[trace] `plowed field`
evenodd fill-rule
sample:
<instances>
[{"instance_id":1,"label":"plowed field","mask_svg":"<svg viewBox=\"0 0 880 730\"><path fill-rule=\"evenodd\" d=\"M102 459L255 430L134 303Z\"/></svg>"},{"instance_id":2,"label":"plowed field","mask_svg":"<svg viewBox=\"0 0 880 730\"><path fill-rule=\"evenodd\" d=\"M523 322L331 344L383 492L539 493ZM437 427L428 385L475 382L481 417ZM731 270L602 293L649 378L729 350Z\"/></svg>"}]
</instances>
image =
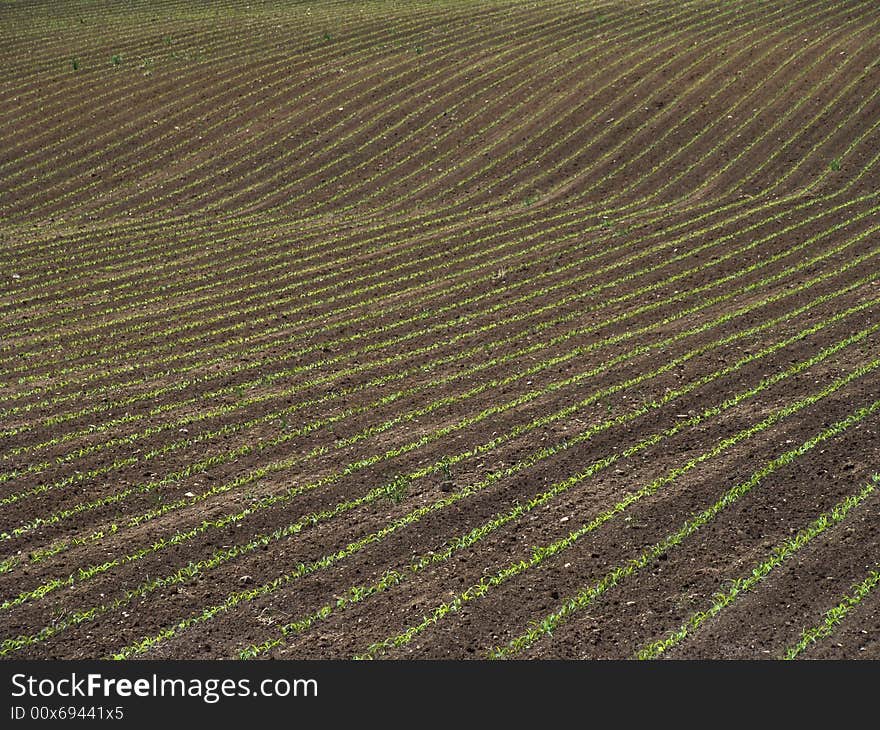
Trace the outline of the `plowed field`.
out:
<instances>
[{"instance_id":1,"label":"plowed field","mask_svg":"<svg viewBox=\"0 0 880 730\"><path fill-rule=\"evenodd\" d=\"M5 0L0 12L0 658L880 658L880 10L874 0L329 1Z\"/></svg>"}]
</instances>

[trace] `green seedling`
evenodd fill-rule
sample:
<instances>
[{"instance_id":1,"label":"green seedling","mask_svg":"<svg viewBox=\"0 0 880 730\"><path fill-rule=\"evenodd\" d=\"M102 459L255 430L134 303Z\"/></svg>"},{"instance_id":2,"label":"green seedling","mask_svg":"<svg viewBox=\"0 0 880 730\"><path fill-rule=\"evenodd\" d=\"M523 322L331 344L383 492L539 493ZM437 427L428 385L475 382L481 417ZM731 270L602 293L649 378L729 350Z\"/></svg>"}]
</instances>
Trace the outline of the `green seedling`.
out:
<instances>
[{"instance_id":1,"label":"green seedling","mask_svg":"<svg viewBox=\"0 0 880 730\"><path fill-rule=\"evenodd\" d=\"M454 482L449 464L444 462L441 467L442 475L441 490L445 492L452 492L454 487Z\"/></svg>"},{"instance_id":2,"label":"green seedling","mask_svg":"<svg viewBox=\"0 0 880 730\"><path fill-rule=\"evenodd\" d=\"M412 481L408 476L402 475L396 478L385 487L387 497L393 504L399 504L406 496Z\"/></svg>"}]
</instances>

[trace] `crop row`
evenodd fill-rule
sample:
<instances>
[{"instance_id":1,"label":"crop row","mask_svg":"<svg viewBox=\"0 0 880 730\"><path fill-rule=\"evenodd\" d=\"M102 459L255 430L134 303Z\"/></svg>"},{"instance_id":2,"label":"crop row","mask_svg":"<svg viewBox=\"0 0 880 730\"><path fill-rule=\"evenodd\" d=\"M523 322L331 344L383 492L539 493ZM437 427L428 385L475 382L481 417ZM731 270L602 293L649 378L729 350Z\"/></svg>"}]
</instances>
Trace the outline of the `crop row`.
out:
<instances>
[{"instance_id":1,"label":"crop row","mask_svg":"<svg viewBox=\"0 0 880 730\"><path fill-rule=\"evenodd\" d=\"M757 6L748 6L749 10L741 7L737 9L727 8L723 11L699 12L690 9L687 26L682 29L672 29L667 27L665 32L659 34L661 39L658 43L652 44L645 38L627 54L619 55L614 61L614 67L623 69L583 100L583 93L579 103L572 112L567 110L566 114L575 114L587 103L600 106L595 100L604 90L608 89L626 73L645 74L644 84L661 77L662 71L666 66L680 63L680 59L676 54L669 55L669 47L680 47L680 38L685 33L693 33L705 28L712 33L723 27L724 17L736 17L739 22L748 16L751 9L760 15L752 27L757 27L765 10ZM267 194L277 198L282 195L293 204L307 196L312 197L317 192L337 182L341 177L352 174L359 169L376 165L375 157L367 157L361 163L353 165L344 160L344 169L336 175L328 175L328 170L335 165L340 165L339 161L331 160L305 178L296 180L296 186L303 188L299 195L291 197L290 192L283 187L279 189L278 185L283 179L283 172L279 172L259 180L250 186L243 186L240 181L230 181L228 187L238 196L252 192L255 187L270 189ZM588 65L597 71L583 80L584 87L591 88L595 85L590 83L594 76L604 76L608 73L600 59L591 59ZM492 154L491 150L484 150L491 162L480 171L482 175L503 162L510 153ZM369 137L365 143L348 154L355 159L375 142ZM433 156L427 162L433 171L442 171ZM392 167L386 176L397 183L398 177ZM327 202L320 202L321 207L328 204L336 206L336 196L332 196ZM716 37L706 44L711 47L715 44L724 45L720 38ZM382 188L369 178L365 182L368 188ZM319 203L313 203L312 207L304 209L306 214L317 211ZM538 110L530 109L530 122ZM709 57L710 53L705 51L699 60ZM383 146L380 153L387 156L387 151ZM206 192L202 196L214 195L214 191ZM667 58L665 62L658 65L657 60ZM452 168L457 168L460 164L457 159ZM529 154L530 166L535 158ZM660 86L672 84L671 79ZM466 181L469 187L474 181ZM485 133L484 138L492 139ZM635 58L639 62L633 65ZM485 159L482 155L476 159ZM433 175L428 178L433 181Z\"/></svg>"},{"instance_id":2,"label":"crop row","mask_svg":"<svg viewBox=\"0 0 880 730\"><path fill-rule=\"evenodd\" d=\"M864 107L870 100L871 99L869 99L864 102L863 102L862 106Z\"/></svg>"},{"instance_id":3,"label":"crop row","mask_svg":"<svg viewBox=\"0 0 880 730\"><path fill-rule=\"evenodd\" d=\"M370 79L371 85L366 87L373 92L373 96L380 97L393 108L394 96L407 98L407 92L412 92L426 84L442 79L441 71L449 65L444 63L444 54L450 54L458 50L464 50L480 42L486 43L486 26L479 23L471 23L442 35L443 41L435 41L432 47L432 52L426 56L420 72L413 62L412 52L397 58L390 66L384 59L380 63L380 67L375 69ZM341 119L338 113L331 114L330 109L337 110L338 101L333 104L332 99L344 99L348 103L353 103L360 109L371 111L374 106L377 110L376 102L365 95L355 98L344 92L366 84L359 74L353 81L337 90L331 98L332 107L323 100L328 95L319 88L310 91L310 99L321 99L321 103L310 105L327 111L311 118L305 117L302 122L326 128L327 121L333 120L330 129L337 137L346 124L350 124L355 118L350 112ZM543 21L535 17L534 13L520 11L515 22L501 25L497 40L493 35L492 42L509 37L511 41L516 37L515 33L519 31L520 35L538 31L547 26L550 21ZM270 84L274 74L279 80L275 85L280 93L286 95L287 91L280 83L283 71L287 66L285 57L278 55L275 62L277 69L268 75ZM224 119L207 126L209 140L215 128L222 129L226 127ZM78 196L97 186L100 182L90 182L76 191ZM55 201L51 198L41 207L31 208L31 214L39 214ZM369 55L358 63L356 58L352 59L357 66L369 68ZM156 159L166 159L168 150L166 145L156 155ZM131 205L131 201L126 201L126 207L137 213L137 207ZM224 171L213 170L215 182ZM302 143L300 147L314 144L314 139ZM94 212L98 215L102 215L102 206L99 205ZM179 158L184 150L172 148ZM261 149L265 146L258 143L249 149ZM350 60L343 55L340 62L348 64ZM189 178L194 171L191 166L187 166ZM411 35L404 30L401 34L404 38ZM232 159L238 159L241 155L233 154ZM519 45L512 43L514 50ZM59 184L63 184L63 179L59 179ZM149 194L149 187L144 193Z\"/></svg>"},{"instance_id":4,"label":"crop row","mask_svg":"<svg viewBox=\"0 0 880 730\"><path fill-rule=\"evenodd\" d=\"M290 185L279 187L281 172L276 175L280 179L269 178L269 182L264 182L264 178L261 178L255 185L261 188L265 187L269 188L257 202L251 202L250 205L265 204L268 195L279 200L283 197L285 201L290 199L291 189L289 191ZM471 185L473 192L468 195L462 196L457 194L456 191L451 189L443 192L442 195L451 196L455 201L455 206L461 206L469 202L472 208L474 203L472 198L481 194L477 188L482 186ZM483 158L487 157L490 161L489 166L481 168L480 175L485 175L486 171L497 164L499 159L507 158L508 153L490 155L487 150ZM251 199L255 193L253 186L245 186L244 190ZM738 16L738 19L743 19L747 17L747 13L743 12ZM592 99L594 106L601 106L594 96ZM497 181L493 179L491 183L493 188L497 188ZM224 205L230 205L229 199L224 200ZM549 125L552 129L556 120ZM307 212L312 212L316 209L307 209ZM241 189L241 185L239 185L236 194ZM329 202L333 203L334 199L331 197ZM407 197L409 198L411 195L408 190ZM715 32L718 32L718 27L715 27ZM431 178L435 178L435 174L432 174ZM665 86L667 84L664 82L661 86ZM713 43L707 43L710 47ZM704 57L708 57L708 54L704 54ZM655 69L651 68L652 74ZM724 10L728 10L727 5ZM710 30L714 26L709 26ZM395 197L399 200L399 195ZM309 190L313 189L312 185ZM527 156L530 160L531 156ZM542 149L541 154L544 154Z\"/></svg>"},{"instance_id":5,"label":"crop row","mask_svg":"<svg viewBox=\"0 0 880 730\"><path fill-rule=\"evenodd\" d=\"M221 529L230 524L239 523L259 511L288 501L293 497L320 486L327 486L358 467L371 466L375 463L373 459L367 459L365 464L352 463L339 473L329 475L316 483L297 487L285 493L264 497L244 510L213 521L204 521L194 529L186 532L178 531L170 540L163 538L153 542L151 546L98 566L80 570L77 577L73 575L51 581L52 589L43 586L38 589L21 593L17 599L1 604L4 608L45 594L56 587L67 585L115 566L131 562L152 553L183 542L210 529ZM576 408L582 408L602 398L651 380L707 352L774 327L840 295L839 291L815 300L793 311L755 327L744 330L693 350L671 360L663 366L633 379L603 389L578 405L574 410L570 405L549 417L540 418L525 426L519 425L509 433L497 436L477 451L486 452L515 437L520 437L537 427L546 425L549 421L559 421L571 415ZM31 553L30 561L35 562L74 546L98 541L105 536L118 536L120 531L167 514L176 509L196 503L264 477L280 468L288 468L318 453L326 453L326 447L317 447L305 456L285 460L279 464L264 465L245 476L236 478L233 482L215 486L206 493L155 508L144 515L130 517L126 524L115 523L91 534L86 540L74 538ZM689 329L650 345L644 345L619 355L587 372L550 385L541 391L528 392L511 402L512 407L519 407L541 395L554 391L607 371L634 357L651 351L664 350L675 342L715 328L722 324L743 316L768 303L764 300L733 311L695 328ZM761 351L761 356L777 351L821 330L829 325L873 306L873 301L849 309L803 331L781 343ZM410 485L415 480L451 467L461 461L461 457L453 457L402 476L397 481ZM338 504L332 511L333 516L379 500L386 496L390 487L386 485L370 491L362 497L345 503L345 510ZM346 446L362 438L383 432L382 425L372 425L363 431L338 443L335 448ZM393 422L424 415L450 403L448 397L435 402L414 412L412 416L394 417ZM464 420L469 424L511 409L511 404L505 404ZM627 335L609 337L565 357L582 357L585 351L595 349L609 341L624 341ZM674 392L677 398L711 379L711 376ZM857 341L874 331L870 329L849 340L847 344ZM3 563L4 572L12 568L16 562L9 559ZM511 382L523 376L517 375L504 379ZM526 372L528 376L539 369L535 367ZM721 371L712 377L722 377L727 371ZM419 445L426 441L424 437L415 443ZM657 327L649 324L645 329Z\"/></svg>"},{"instance_id":6,"label":"crop row","mask_svg":"<svg viewBox=\"0 0 880 730\"><path fill-rule=\"evenodd\" d=\"M746 495L772 473L791 464L795 459L831 438L835 437L874 414L880 407L880 401L874 401L870 405L856 410L848 417L821 431L797 447L784 452L755 472L751 478L732 487L719 499L668 536L646 549L635 558L609 572L597 583L582 590L562 604L559 609L537 621L532 628L510 641L506 646L497 648L490 653L491 658L504 658L520 652L542 637L550 635L555 628L573 614L582 610L623 581L678 546L705 525L712 521L720 512ZM589 530L592 524L587 524L564 539L535 551L535 558L528 563L519 563L487 579L463 594L459 600L466 600L465 596L478 597L486 593L488 589L533 566L564 549ZM363 656L373 657L389 646L398 646L409 641L414 631L410 631L388 641L370 647ZM880 361L875 361L859 369L868 373L880 365Z\"/></svg>"},{"instance_id":7,"label":"crop row","mask_svg":"<svg viewBox=\"0 0 880 730\"><path fill-rule=\"evenodd\" d=\"M816 625L804 631L799 641L789 648L784 654L782 658L788 660L796 659L808 648L813 644L833 634L842 620L869 595L875 590L880 582L880 565L875 565L869 572L865 579L853 586L852 591L843 597L841 601L825 613L822 620Z\"/></svg>"},{"instance_id":8,"label":"crop row","mask_svg":"<svg viewBox=\"0 0 880 730\"><path fill-rule=\"evenodd\" d=\"M202 410L197 414L187 416L181 420L168 422L128 436L119 436L109 441L98 443L72 451L49 462L33 462L25 467L25 471L17 470L0 474L0 481L8 481L23 475L40 473L53 466L68 462L94 452L122 444L126 444L168 430L174 430L190 424L220 415L228 414L244 406L287 397L302 390L304 386L295 386L278 393L251 397L236 404L222 406L218 409L210 410ZM28 452L67 441L69 435L63 435L27 448L20 447L8 452L7 456ZM842 229L842 225L838 224L830 230L810 238L783 254L787 256L803 250L810 244ZM293 407L289 407L283 412L272 412L249 423L247 427L281 418L300 408L302 403ZM90 436L106 429L99 427L91 427L70 436ZM349 394L361 388L349 388L344 392L322 397L318 402L322 402ZM105 423L106 428L118 426L122 422L130 422L138 419L134 417L125 417L117 422ZM151 411L152 416L168 410L168 406L162 405ZM762 267L782 258L778 255L761 262ZM735 251L712 261L716 264L735 255ZM433 367L433 362L419 367L422 373ZM676 275L670 281L677 281L693 269ZM847 246L862 238L865 234L859 236L847 242ZM658 285L654 284L648 289L639 289L638 293L650 291ZM652 303L651 308L655 308L669 299ZM311 381L306 385L323 384L320 377L316 382ZM689 252L695 254L700 252L700 246ZM534 346L527 349L531 354L538 348ZM859 216L848 220L848 224L857 221ZM744 250L751 250L754 246L754 241ZM123 404L113 403L113 407L119 408ZM449 357L440 359L441 362L447 362ZM491 343L490 347L495 347L500 343ZM613 302L621 297L616 297L608 301ZM760 267L754 266L749 270L753 271ZM558 343L561 338L557 337L553 340ZM634 313L640 313L645 310L641 309ZM625 295L624 300L632 296ZM593 293L589 289L586 294ZM339 377L339 372L333 377Z\"/></svg>"},{"instance_id":9,"label":"crop row","mask_svg":"<svg viewBox=\"0 0 880 730\"><path fill-rule=\"evenodd\" d=\"M479 153L474 155L474 159L478 159L484 157L490 157L492 166L500 166L507 155L490 155L484 150ZM486 174L486 168L481 168L470 177L459 183L460 186L475 188L474 182L477 176ZM461 205L468 202L472 207L474 204L473 197L479 194L478 192L473 192L470 198L455 195L456 205ZM580 104L582 105L588 103L593 107L603 105L595 103L595 97L590 98ZM512 204L516 202L515 195L512 193L503 199ZM365 200L358 199L351 206L366 204L370 198ZM553 123L542 130L542 134L549 135L549 130L553 128ZM557 166L560 167L564 164L570 164L571 158L569 157ZM432 174L430 184L434 184L438 175ZM524 156L529 160L529 165L533 165L533 157L529 155ZM561 144L558 139L550 137L554 140L554 146L558 146L557 143ZM443 194L447 195L454 194L454 190L451 189ZM443 177L451 171L448 168L443 171ZM477 135L475 133L474 138L479 139L483 137L483 134ZM546 153L546 146L541 148L541 154ZM498 181L493 179L492 185L497 187ZM413 194L418 191L418 187L416 191L408 192L408 196ZM613 126L615 126L622 120L615 120ZM602 135L611 130L602 129ZM594 143L598 146L601 142L601 138ZM517 189L516 195L520 194L523 190ZM511 174L509 170L505 174L508 178ZM531 186L534 184L531 180L526 186ZM280 195L281 191L276 191L272 194ZM578 129L582 128L586 125L582 123ZM576 129L567 136L574 135ZM460 166L456 164L452 167L456 169ZM554 120L554 124L559 124L558 120ZM285 191L284 194L289 197L289 193ZM375 197L376 193L374 193L369 197ZM696 89L696 83L691 86ZM656 95L661 90L657 90L654 95ZM628 113L631 115L634 111L632 110ZM330 201L333 202L335 198L331 198ZM591 121L595 117L590 117ZM676 119L676 126L678 120ZM824 55L827 57L827 53Z\"/></svg>"},{"instance_id":10,"label":"crop row","mask_svg":"<svg viewBox=\"0 0 880 730\"><path fill-rule=\"evenodd\" d=\"M212 65L199 64L199 74L192 75L186 83L166 84L160 93L155 94L154 119L161 119L150 148L176 127L197 127L209 133L213 130L204 124L205 116L190 118L199 107L208 111L228 94L241 94L245 89L242 100L246 102L258 93L251 82L255 69L249 64L236 64L232 73L218 85L213 67L240 59L243 50L241 39L219 33L214 29L207 29L199 36L187 38L186 46L197 46L199 55L210 54ZM364 64L375 52L375 44L381 41L391 41L423 32L437 23L436 15L411 14L394 29L398 32L389 36L387 29L377 25L370 31L357 33L330 50L345 56L355 50L350 61ZM124 149L124 139L144 123L142 118L136 118L121 125L105 124L107 132L90 137L82 131L79 135L82 141L73 140L67 157L72 165L81 166L91 158L102 158L104 153ZM106 78L87 77L93 95L84 95L78 106L74 104L65 111L71 114L83 114L88 110L114 122L137 99L138 85L129 83L122 87L129 90L124 96L109 90L94 96L94 87L106 87ZM283 69L288 73L306 71L326 59L328 43L315 43L312 50L300 56L293 68L288 55ZM49 136L59 137L64 130L62 110L59 106L54 127L47 125L33 143L36 150L45 151L49 146ZM266 73L270 69L257 67L268 86L277 87L281 78L281 63L273 73ZM281 58L284 41L279 39L269 54ZM38 172L56 159L50 156L31 168ZM52 173L60 180L71 171L63 167ZM58 90L57 96L70 102L70 89ZM198 96L198 91L206 86L210 89L207 98ZM22 165L29 162L30 155L24 155L16 161ZM24 182L10 188L10 194L29 184ZM351 19L350 23L364 27L362 19ZM43 121L48 122L47 110L43 109ZM304 100L305 91L293 101ZM324 31L311 30L316 37ZM169 54L171 49L164 49L163 55ZM455 38L460 35L452 31L451 36ZM491 13L486 19L492 21ZM115 136L115 143L109 144Z\"/></svg>"},{"instance_id":11,"label":"crop row","mask_svg":"<svg viewBox=\"0 0 880 730\"><path fill-rule=\"evenodd\" d=\"M843 341L811 358L764 380L757 386L727 399L717 407L709 408L685 421L678 420L674 426L645 438L636 444L597 460L583 471L555 484L526 503L517 504L507 512L447 543L445 548L414 559L404 573L388 569L376 583L351 587L335 605L328 604L309 616L282 626L280 637L248 652L252 655L279 646L287 636L302 632L317 622L402 582L413 575L447 560L458 551L472 546L491 533L550 501L603 470L669 438L693 428L784 380L808 369L853 342ZM631 412L599 423L574 436L538 452L498 472L491 473L483 480L472 483L446 498L414 510L383 528L309 564L300 564L292 571L256 588L231 594L223 603L212 606L120 653L120 658L138 653L196 624L209 620L243 602L271 594L299 578L330 566L383 539L395 531L413 524L432 512L448 507L504 479L527 470L546 458L584 443L603 431L626 423L650 410L674 401L689 390L736 371L746 364L765 356L777 348L768 348L753 356L744 358L729 367L708 375L680 391L668 393L660 400L645 404ZM655 492L666 482L661 479L632 494L604 516L609 519L639 499ZM683 473L716 453L710 451L674 474ZM740 437L752 436L789 413L772 417L765 425Z\"/></svg>"},{"instance_id":12,"label":"crop row","mask_svg":"<svg viewBox=\"0 0 880 730\"><path fill-rule=\"evenodd\" d=\"M743 439L764 430L781 419L817 402L840 389L853 380L873 371L880 363L876 361L861 367L814 394L786 406L764 419L760 424L722 442L710 452L689 463L693 466L736 444ZM167 577L148 581L138 588L127 592L127 600L143 596L157 589L191 578L205 569L224 563L271 541L289 535L285 529L279 528L276 536L259 536L247 544L216 551L210 559L194 563ZM759 392L771 384L803 369L802 363L800 367L791 368L785 373L767 377L755 392ZM78 622L77 616L92 617L107 610L107 605L96 608L74 613L71 619L74 623ZM668 433L676 433L699 422L707 415L690 418L693 423L677 422ZM47 628L37 636L44 638L60 629L59 624ZM643 446L655 444L658 440L656 435L643 442ZM732 406L748 395L741 398L727 400ZM569 439L564 442L564 448L570 448L573 440ZM11 644L3 644L6 649L21 643L17 640ZM713 415L718 412L708 408L707 413ZM749 356L744 360L750 360L755 356ZM22 637L25 644L30 642Z\"/></svg>"},{"instance_id":13,"label":"crop row","mask_svg":"<svg viewBox=\"0 0 880 730\"><path fill-rule=\"evenodd\" d=\"M176 1L149 2L128 2L121 13L114 13L113 4L87 6L82 3L75 14L62 7L57 13L46 14L46 7L20 7L4 16L6 27L15 31L7 35L0 56L9 67L19 64L3 91L7 98L26 93L49 66L66 57L72 46L81 49L84 57L93 56L105 49L108 36L118 41L126 52L136 52L151 47L137 45L143 42L143 22L160 23L162 29L180 29L188 37L205 43L210 37L206 30L219 24L226 18L241 18L242 6L235 2L214 2L210 11L202 13L189 3ZM349 3L329 0L311 9L311 19L315 24L324 22L331 18L338 22L352 9ZM364 22L358 11L350 20ZM99 32L104 29L111 30L105 36ZM287 20L295 20L297 15L289 15ZM21 63L25 50L27 63ZM46 34L48 27L57 33Z\"/></svg>"},{"instance_id":14,"label":"crop row","mask_svg":"<svg viewBox=\"0 0 880 730\"><path fill-rule=\"evenodd\" d=\"M802 250L815 241L822 239L840 228L839 223L830 230L807 239L793 248L785 250L766 259L759 260L742 269L697 288L629 310L604 324L609 324L654 310L665 304L695 296L765 267L769 264ZM20 493L14 493L4 498L0 504L7 505L17 502L26 497L44 493L48 491L91 480L104 475L126 463L143 463L149 455L128 457L86 472L77 472L53 483L44 483ZM736 294L774 283L797 271L807 268L845 250L857 242L873 234L873 228L846 240L837 246L758 282L747 286ZM586 311L599 311L617 300L627 301L653 291L670 282L679 281L694 270L702 271L710 262L676 274L669 279L647 285L626 294L604 300L601 304L594 305L587 310L578 310L577 316L584 316ZM762 240L752 240L745 248L731 250L718 259L731 258L754 249ZM871 259L876 251L847 261L842 270L847 270ZM800 284L797 288L783 291L777 298L812 286L825 277L821 276ZM718 302L711 299L697 306L697 311ZM6 472L5 481L19 477L16 472ZM154 457L168 452L168 446L155 450ZM721 301L728 299L732 294L721 294ZM279 439L287 440L293 433L286 436L282 434ZM549 366L545 364L532 369L539 370ZM698 247L691 250L691 254L698 251ZM34 471L37 466L27 467ZM182 445L189 445L185 439Z\"/></svg>"},{"instance_id":15,"label":"crop row","mask_svg":"<svg viewBox=\"0 0 880 730\"><path fill-rule=\"evenodd\" d=\"M880 483L880 475L875 475L872 480L859 491L843 499L830 510L822 513L794 536L786 539L771 550L769 555L752 567L748 573L731 581L728 587L713 596L711 604L705 609L692 614L680 627L661 639L651 643L637 652L638 659L656 659L694 633L707 621L713 618L730 605L742 594L752 590L776 568L818 537L841 523L853 508L858 506L874 492L876 485Z\"/></svg>"},{"instance_id":16,"label":"crop row","mask_svg":"<svg viewBox=\"0 0 880 730\"><path fill-rule=\"evenodd\" d=\"M262 468L232 482L218 486L190 500L185 499L163 505L139 516L133 516L121 524L115 522L96 531L85 538L73 538L30 553L30 560L35 562L75 546L95 542L105 537L114 536L121 530L167 514L174 510L203 500L207 497L247 484L270 473L272 469ZM79 571L80 580L84 575L90 577L111 567L138 559L150 553L182 542L204 532L209 528L218 529L230 524L235 524L261 509L283 503L292 497L305 492L308 486L263 499L243 511L215 521L205 521L193 531L176 533L170 540L162 538L149 547L102 565ZM788 314L685 354L676 358L659 370L603 390L581 403L580 407L642 382L646 382L712 349L765 330L814 307L819 299ZM865 309L870 304L863 304L835 316L802 332L781 344L761 352L761 356L797 341L826 327L831 323ZM508 440L548 423L546 416L526 426L519 426L509 433L493 439L476 451L487 452ZM442 460L428 469L422 469L401 477L403 483L410 484L413 480L446 469L474 453L470 452L456 457ZM332 512L333 516L368 503L375 502L387 494L388 487L372 490L363 497L337 506ZM632 357L632 352L616 357L588 374L596 374ZM668 338L655 346L649 346L647 350L665 347L676 339L695 333L691 330L678 337ZM568 407L550 417L550 421L557 421L572 413L572 408ZM38 591L20 595L21 600L43 595L47 588L42 586ZM720 318L722 322L754 309L753 307L746 308ZM65 580L52 581L52 586L69 585L75 581L74 575ZM4 571L11 569L19 560L10 557L3 564ZM705 330L720 324L717 320L696 330ZM331 477L320 482L315 486L334 481ZM844 292L839 291L830 296L831 300ZM376 429L371 426L366 433L375 433ZM679 396L690 389L674 393ZM645 352L646 347L635 350ZM706 383L704 378L697 385ZM828 295L820 300L828 301ZM852 342L868 333L863 333Z\"/></svg>"},{"instance_id":17,"label":"crop row","mask_svg":"<svg viewBox=\"0 0 880 730\"><path fill-rule=\"evenodd\" d=\"M105 396L111 392L104 388L100 388L88 393L77 391L66 396L57 396L49 401L43 401L28 406L24 409L14 408L8 408L3 411L7 416L23 410L29 410L35 407L43 408L51 405L56 406L65 401L74 398L81 400L85 397L92 396L100 394ZM141 396L136 396L132 399L112 400L112 406L118 408L127 406L139 398L154 398L173 389L181 390L182 388L192 384L192 381L179 381L172 386L165 386L159 390L153 390L146 393ZM98 412L101 410L107 410L110 408L105 404L96 408L87 406L79 411L70 413L68 417L74 417ZM351 354L340 355L330 358L326 358L319 362L319 365L326 365L338 363L344 359L351 359ZM302 370L297 369L287 369L276 375L271 379L276 381L278 377L285 377ZM249 388L268 382L265 377L256 381L244 382L243 387ZM245 363L232 368L236 372L254 368L256 366L252 363ZM59 422L59 416L52 416L50 421L47 421L47 425L54 424ZM730 234L719 239L717 243L725 243L731 240ZM663 244L658 247L652 247L647 251L651 252L662 250ZM397 345L401 341L398 339L388 341L388 345ZM744 233L755 229L757 225L752 225L745 228ZM568 282L571 283L584 280L584 274L580 277ZM669 243L680 243L682 239L672 239ZM485 334L485 330L479 330L470 334ZM5 432L9 435L12 433L21 432L17 429ZM257 354L252 350L246 352L242 354L252 355ZM183 371L179 369L174 371L175 375L181 375ZM768 220L783 216L782 212L772 217ZM502 292L509 290L510 286L502 287ZM341 344L346 340L345 339L337 340L336 344ZM257 361L255 365L259 366L265 364L261 361ZM304 354L302 350L293 354L298 355ZM200 366L210 365L210 361L207 363L201 363ZM560 307L563 302L557 302L555 306ZM214 395L219 395L223 392L214 391ZM852 203L844 203L842 207L846 207ZM305 348L305 352L307 352L315 348ZM355 355L360 354L359 350L354 352ZM802 208L810 203L797 207ZM517 304L522 298L518 298L516 301ZM449 324L455 324L456 320L454 320ZM216 360L213 362L222 362L222 360Z\"/></svg>"}]
</instances>

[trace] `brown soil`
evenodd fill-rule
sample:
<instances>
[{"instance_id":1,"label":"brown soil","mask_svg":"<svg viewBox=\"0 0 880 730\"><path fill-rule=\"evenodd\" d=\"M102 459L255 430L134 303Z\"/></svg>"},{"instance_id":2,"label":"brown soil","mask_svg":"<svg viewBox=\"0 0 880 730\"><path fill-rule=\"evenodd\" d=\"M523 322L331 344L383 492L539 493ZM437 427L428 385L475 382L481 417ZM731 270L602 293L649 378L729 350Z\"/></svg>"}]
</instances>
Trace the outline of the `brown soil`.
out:
<instances>
[{"instance_id":1,"label":"brown soil","mask_svg":"<svg viewBox=\"0 0 880 730\"><path fill-rule=\"evenodd\" d=\"M271 1L252 8L231 0L212 23L184 2L95 4L84 16L47 1L4 8L0 128L0 657L97 659L137 646L136 658L225 658L259 645L261 658L348 658L370 651L389 659L479 659L532 630L566 603L659 542L780 456L834 427L827 439L793 456L677 545L632 571L513 656L517 658L627 658L674 631L825 511L880 480L880 367L877 228L878 18L872 2L608 2L602 9L569 2L410 4L364 16L356 4L322 6L311 19ZM879 565L878 497L875 492L663 655L679 658L779 658ZM880 659L877 589L801 657ZM619 512L560 551L526 568L537 548L559 541L620 503ZM557 484L560 493L496 523Z\"/></svg>"}]
</instances>

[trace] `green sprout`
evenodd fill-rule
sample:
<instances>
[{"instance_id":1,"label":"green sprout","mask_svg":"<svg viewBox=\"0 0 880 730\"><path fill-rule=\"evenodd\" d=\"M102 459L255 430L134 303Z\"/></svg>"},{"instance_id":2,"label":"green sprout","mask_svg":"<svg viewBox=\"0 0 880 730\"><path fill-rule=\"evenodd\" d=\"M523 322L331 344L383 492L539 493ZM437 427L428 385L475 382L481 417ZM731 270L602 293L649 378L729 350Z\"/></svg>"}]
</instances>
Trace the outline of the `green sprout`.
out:
<instances>
[{"instance_id":1,"label":"green sprout","mask_svg":"<svg viewBox=\"0 0 880 730\"><path fill-rule=\"evenodd\" d=\"M411 484L411 479L404 475L400 475L385 486L386 495L390 501L396 504L400 503L406 496Z\"/></svg>"},{"instance_id":2,"label":"green sprout","mask_svg":"<svg viewBox=\"0 0 880 730\"><path fill-rule=\"evenodd\" d=\"M444 462L441 467L441 470L443 475L443 479L441 483L441 491L447 492L452 491L454 484L452 473L448 463Z\"/></svg>"}]
</instances>

